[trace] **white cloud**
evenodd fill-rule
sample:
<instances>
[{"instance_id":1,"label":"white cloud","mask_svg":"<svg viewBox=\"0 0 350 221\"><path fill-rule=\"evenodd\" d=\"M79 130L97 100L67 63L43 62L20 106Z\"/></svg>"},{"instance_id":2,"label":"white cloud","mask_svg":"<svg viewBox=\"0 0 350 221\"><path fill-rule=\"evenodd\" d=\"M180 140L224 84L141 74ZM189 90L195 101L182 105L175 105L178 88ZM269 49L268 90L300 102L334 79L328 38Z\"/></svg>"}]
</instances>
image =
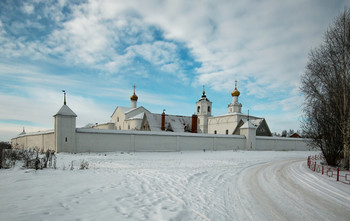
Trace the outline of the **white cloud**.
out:
<instances>
[{"instance_id":1,"label":"white cloud","mask_svg":"<svg viewBox=\"0 0 350 221\"><path fill-rule=\"evenodd\" d=\"M34 11L34 5L32 5L28 3L24 3L22 7L22 11L27 14L32 14Z\"/></svg>"},{"instance_id":2,"label":"white cloud","mask_svg":"<svg viewBox=\"0 0 350 221\"><path fill-rule=\"evenodd\" d=\"M141 56L142 57L146 60L152 63L157 65L161 65L166 64L175 60L176 58L176 47L177 46L172 43L165 42L159 41L157 41L149 45L148 43L139 45L130 46L127 50L131 50L132 51L136 54Z\"/></svg>"},{"instance_id":3,"label":"white cloud","mask_svg":"<svg viewBox=\"0 0 350 221\"><path fill-rule=\"evenodd\" d=\"M232 81L231 77L242 80L252 77L257 81L256 87L283 88L287 85L294 88L298 83L298 76L303 70L310 44L318 27L310 21L309 17L325 17L322 11L327 9L300 1L277 3L275 1L251 2L220 1L215 3L186 1L177 1L172 3L154 4L148 2L141 5L142 10L138 11L148 22L158 24L165 30L166 37L184 41L198 61L202 63L202 67L197 70L199 74L197 80L199 84L215 85L214 89L232 89ZM259 88L255 91L250 93L259 93ZM231 84L225 84L228 80ZM274 82L270 85L266 83ZM323 36L319 35L318 39Z\"/></svg>"},{"instance_id":4,"label":"white cloud","mask_svg":"<svg viewBox=\"0 0 350 221\"><path fill-rule=\"evenodd\" d=\"M281 111L281 110L285 112L292 111L296 116L300 116L301 112L300 113L300 108L302 105L303 101L303 97L301 96L292 96L281 100L277 100L270 102L266 101L268 102L254 104L252 105L252 109L256 111Z\"/></svg>"}]
</instances>

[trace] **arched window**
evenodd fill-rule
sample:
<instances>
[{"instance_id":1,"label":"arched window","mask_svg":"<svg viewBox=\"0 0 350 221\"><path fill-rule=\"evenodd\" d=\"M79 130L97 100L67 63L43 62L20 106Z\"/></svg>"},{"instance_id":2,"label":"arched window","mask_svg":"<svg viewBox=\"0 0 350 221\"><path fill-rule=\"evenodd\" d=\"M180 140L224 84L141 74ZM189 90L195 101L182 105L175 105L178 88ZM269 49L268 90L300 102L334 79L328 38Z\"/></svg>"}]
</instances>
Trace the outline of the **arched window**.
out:
<instances>
[{"instance_id":1,"label":"arched window","mask_svg":"<svg viewBox=\"0 0 350 221\"><path fill-rule=\"evenodd\" d=\"M210 106L208 106L208 112L210 112Z\"/></svg>"},{"instance_id":2,"label":"arched window","mask_svg":"<svg viewBox=\"0 0 350 221\"><path fill-rule=\"evenodd\" d=\"M218 131L214 130L214 134L217 134L217 132Z\"/></svg>"},{"instance_id":3,"label":"arched window","mask_svg":"<svg viewBox=\"0 0 350 221\"><path fill-rule=\"evenodd\" d=\"M199 114L200 110L200 106L197 107L197 111Z\"/></svg>"},{"instance_id":4,"label":"arched window","mask_svg":"<svg viewBox=\"0 0 350 221\"><path fill-rule=\"evenodd\" d=\"M229 130L226 130L226 134L230 133L229 132Z\"/></svg>"}]
</instances>

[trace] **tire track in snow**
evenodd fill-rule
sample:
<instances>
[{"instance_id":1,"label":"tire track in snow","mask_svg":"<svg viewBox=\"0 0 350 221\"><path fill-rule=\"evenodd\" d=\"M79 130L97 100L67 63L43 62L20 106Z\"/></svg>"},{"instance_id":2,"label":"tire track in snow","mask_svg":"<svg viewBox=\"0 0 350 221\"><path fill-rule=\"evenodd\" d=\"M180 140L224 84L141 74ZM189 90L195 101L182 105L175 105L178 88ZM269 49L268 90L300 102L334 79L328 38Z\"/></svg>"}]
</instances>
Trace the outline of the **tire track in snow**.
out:
<instances>
[{"instance_id":1,"label":"tire track in snow","mask_svg":"<svg viewBox=\"0 0 350 221\"><path fill-rule=\"evenodd\" d=\"M230 189L227 191L234 194L233 200L237 202L234 208L236 211L231 215L235 215L240 220L300 220L304 219L311 220L350 220L350 206L349 193L339 193L334 187L330 186L317 177L312 179L305 169L301 166L306 159L301 160L290 160L276 161L253 166L243 169L234 184L238 187L234 190Z\"/></svg>"},{"instance_id":2,"label":"tire track in snow","mask_svg":"<svg viewBox=\"0 0 350 221\"><path fill-rule=\"evenodd\" d=\"M281 180L284 184L289 185L290 189L295 189L294 195L301 197L304 197L305 201L303 206L304 212L306 207L310 208L306 211L312 211L312 216L316 220L320 218L331 220L350 220L350 192L342 192L338 190L333 186L334 185L345 185L340 183L334 183L334 180L332 185L330 185L325 181L324 177L315 176L316 174L308 169L306 171L304 165L306 165L305 160L300 161L295 161L287 164L287 163L282 166Z\"/></svg>"}]
</instances>

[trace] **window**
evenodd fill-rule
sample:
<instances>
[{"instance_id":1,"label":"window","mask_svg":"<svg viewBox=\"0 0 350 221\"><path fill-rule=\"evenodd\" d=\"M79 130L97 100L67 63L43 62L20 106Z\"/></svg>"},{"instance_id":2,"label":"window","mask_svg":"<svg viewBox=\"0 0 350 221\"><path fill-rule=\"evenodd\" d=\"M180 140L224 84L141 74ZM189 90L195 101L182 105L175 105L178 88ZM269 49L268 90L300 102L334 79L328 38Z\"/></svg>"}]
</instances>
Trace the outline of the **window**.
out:
<instances>
[{"instance_id":1,"label":"window","mask_svg":"<svg viewBox=\"0 0 350 221\"><path fill-rule=\"evenodd\" d=\"M217 134L217 132L218 131L214 130L214 134Z\"/></svg>"},{"instance_id":2,"label":"window","mask_svg":"<svg viewBox=\"0 0 350 221\"><path fill-rule=\"evenodd\" d=\"M200 110L200 106L197 107L197 111L199 114Z\"/></svg>"},{"instance_id":3,"label":"window","mask_svg":"<svg viewBox=\"0 0 350 221\"><path fill-rule=\"evenodd\" d=\"M65 142L67 142L67 137L65 137Z\"/></svg>"},{"instance_id":4,"label":"window","mask_svg":"<svg viewBox=\"0 0 350 221\"><path fill-rule=\"evenodd\" d=\"M117 117L117 122L119 122L119 117Z\"/></svg>"},{"instance_id":5,"label":"window","mask_svg":"<svg viewBox=\"0 0 350 221\"><path fill-rule=\"evenodd\" d=\"M210 106L208 106L208 112L210 112Z\"/></svg>"},{"instance_id":6,"label":"window","mask_svg":"<svg viewBox=\"0 0 350 221\"><path fill-rule=\"evenodd\" d=\"M130 130L130 125L128 125L128 129Z\"/></svg>"},{"instance_id":7,"label":"window","mask_svg":"<svg viewBox=\"0 0 350 221\"><path fill-rule=\"evenodd\" d=\"M229 130L226 130L226 134L230 133L229 132Z\"/></svg>"},{"instance_id":8,"label":"window","mask_svg":"<svg viewBox=\"0 0 350 221\"><path fill-rule=\"evenodd\" d=\"M119 126L119 130L121 130L121 126Z\"/></svg>"}]
</instances>

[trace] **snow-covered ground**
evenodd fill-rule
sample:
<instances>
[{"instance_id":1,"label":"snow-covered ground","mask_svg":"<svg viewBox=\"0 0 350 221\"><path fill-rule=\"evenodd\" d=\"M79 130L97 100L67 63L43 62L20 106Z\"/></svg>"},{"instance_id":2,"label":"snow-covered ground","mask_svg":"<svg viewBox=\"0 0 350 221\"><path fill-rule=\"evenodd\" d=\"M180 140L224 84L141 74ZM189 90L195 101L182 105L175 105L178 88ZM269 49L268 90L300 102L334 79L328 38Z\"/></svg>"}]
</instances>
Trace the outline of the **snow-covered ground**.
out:
<instances>
[{"instance_id":1,"label":"snow-covered ground","mask_svg":"<svg viewBox=\"0 0 350 221\"><path fill-rule=\"evenodd\" d=\"M6 170L0 170L0 220L193 220L350 220L350 186L313 172L307 168L306 161L308 155L316 154L313 152L269 152L247 151L208 151L206 152L180 152L164 153L160 152L138 153L78 154L58 154L57 170L49 169L38 171L17 168ZM82 159L90 163L88 170L78 170ZM73 160L74 170L70 170L69 165Z\"/></svg>"}]
</instances>

